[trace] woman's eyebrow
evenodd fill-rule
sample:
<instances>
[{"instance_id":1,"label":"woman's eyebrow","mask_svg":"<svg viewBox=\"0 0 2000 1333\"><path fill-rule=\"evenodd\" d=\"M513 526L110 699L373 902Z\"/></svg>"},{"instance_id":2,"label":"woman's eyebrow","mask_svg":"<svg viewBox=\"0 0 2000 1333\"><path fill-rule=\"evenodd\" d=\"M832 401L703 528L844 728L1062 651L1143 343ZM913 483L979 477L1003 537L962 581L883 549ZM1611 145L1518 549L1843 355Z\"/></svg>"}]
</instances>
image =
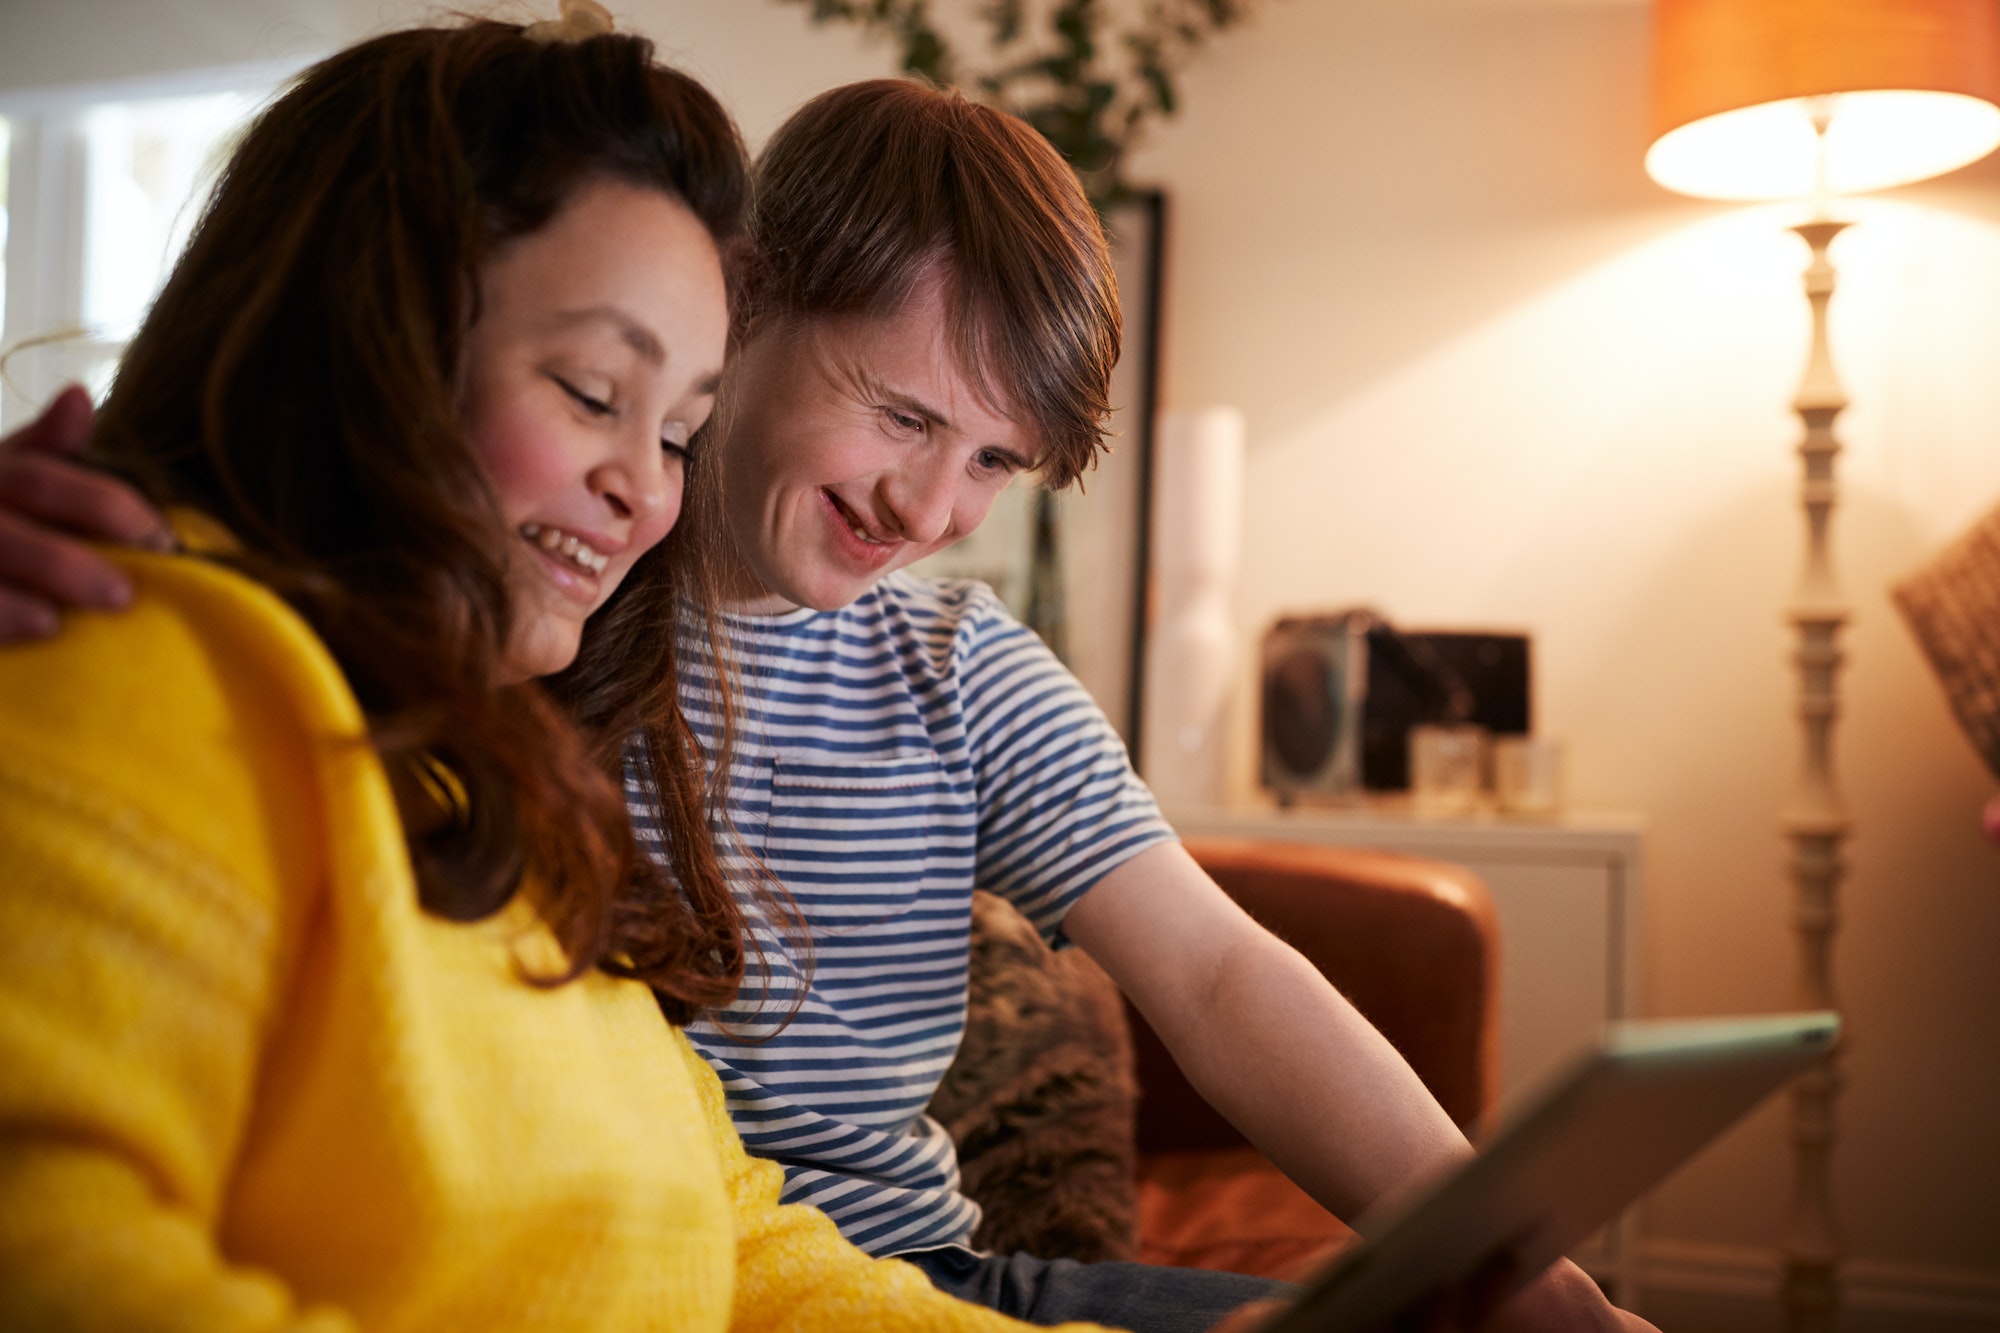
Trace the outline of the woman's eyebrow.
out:
<instances>
[{"instance_id":1,"label":"woman's eyebrow","mask_svg":"<svg viewBox=\"0 0 2000 1333\"><path fill-rule=\"evenodd\" d=\"M665 347L657 336L639 320L615 305L602 304L564 313L557 319L557 326L565 328L587 323L603 323L612 326L626 345L645 360L656 366L664 365L667 359Z\"/></svg>"}]
</instances>

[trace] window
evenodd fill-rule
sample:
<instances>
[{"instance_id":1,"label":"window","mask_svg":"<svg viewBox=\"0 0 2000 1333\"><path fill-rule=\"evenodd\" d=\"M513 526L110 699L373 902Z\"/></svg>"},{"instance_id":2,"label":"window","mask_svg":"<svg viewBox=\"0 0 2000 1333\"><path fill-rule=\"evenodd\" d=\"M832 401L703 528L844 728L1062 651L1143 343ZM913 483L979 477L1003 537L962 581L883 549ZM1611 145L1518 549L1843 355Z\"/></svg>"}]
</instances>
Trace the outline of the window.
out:
<instances>
[{"instance_id":1,"label":"window","mask_svg":"<svg viewBox=\"0 0 2000 1333\"><path fill-rule=\"evenodd\" d=\"M81 118L86 175L82 305L83 323L94 335L124 341L135 331L187 239L238 130L254 109L254 102L240 94L222 93L151 101L100 104Z\"/></svg>"},{"instance_id":2,"label":"window","mask_svg":"<svg viewBox=\"0 0 2000 1333\"><path fill-rule=\"evenodd\" d=\"M7 271L6 267L8 223L8 171L10 136L9 122L4 118L0 118L0 328L5 328L5 317L7 282Z\"/></svg>"},{"instance_id":3,"label":"window","mask_svg":"<svg viewBox=\"0 0 2000 1333\"><path fill-rule=\"evenodd\" d=\"M276 81L268 72L251 84L162 94L70 99L22 109L0 123L0 250L0 346L7 354L0 383L0 430L16 423L67 381L81 380L101 399L121 354L184 246L219 170L239 133Z\"/></svg>"}]
</instances>

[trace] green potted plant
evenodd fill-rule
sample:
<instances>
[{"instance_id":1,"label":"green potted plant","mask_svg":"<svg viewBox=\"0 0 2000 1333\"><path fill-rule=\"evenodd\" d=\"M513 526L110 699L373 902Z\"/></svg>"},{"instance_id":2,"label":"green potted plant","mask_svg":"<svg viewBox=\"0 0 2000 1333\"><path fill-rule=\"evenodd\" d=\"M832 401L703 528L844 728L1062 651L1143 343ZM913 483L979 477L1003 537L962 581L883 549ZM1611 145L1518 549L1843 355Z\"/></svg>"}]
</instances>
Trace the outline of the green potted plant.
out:
<instances>
[{"instance_id":1,"label":"green potted plant","mask_svg":"<svg viewBox=\"0 0 2000 1333\"><path fill-rule=\"evenodd\" d=\"M930 0L782 0L807 6L815 23L850 23L896 42L903 71L966 92L1021 116L1047 138L1075 168L1100 212L1126 199L1132 190L1122 173L1127 156L1154 117L1172 116L1179 108L1178 76L1210 36L1243 20L1250 0L1145 0L1137 9L1100 0L976 0L973 27L983 36L985 51L968 61L934 21Z\"/></svg>"}]
</instances>

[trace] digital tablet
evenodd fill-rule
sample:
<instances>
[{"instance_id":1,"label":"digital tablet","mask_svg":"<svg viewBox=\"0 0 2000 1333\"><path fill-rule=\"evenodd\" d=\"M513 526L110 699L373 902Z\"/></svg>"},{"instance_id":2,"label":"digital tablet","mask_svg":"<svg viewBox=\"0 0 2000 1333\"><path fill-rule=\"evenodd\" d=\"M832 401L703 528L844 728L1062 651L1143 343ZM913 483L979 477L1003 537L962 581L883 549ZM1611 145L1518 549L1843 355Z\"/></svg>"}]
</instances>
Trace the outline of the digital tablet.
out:
<instances>
[{"instance_id":1,"label":"digital tablet","mask_svg":"<svg viewBox=\"0 0 2000 1333\"><path fill-rule=\"evenodd\" d=\"M1260 1333L1356 1333L1402 1312L1430 1293L1461 1282L1497 1258L1510 1261L1516 1289L1597 1230L1739 1118L1832 1048L1840 1026L1835 1013L1817 1012L1748 1018L1620 1024L1504 1120L1475 1156L1430 1188L1361 1220L1363 1240L1308 1283L1299 1299L1261 1327Z\"/></svg>"}]
</instances>

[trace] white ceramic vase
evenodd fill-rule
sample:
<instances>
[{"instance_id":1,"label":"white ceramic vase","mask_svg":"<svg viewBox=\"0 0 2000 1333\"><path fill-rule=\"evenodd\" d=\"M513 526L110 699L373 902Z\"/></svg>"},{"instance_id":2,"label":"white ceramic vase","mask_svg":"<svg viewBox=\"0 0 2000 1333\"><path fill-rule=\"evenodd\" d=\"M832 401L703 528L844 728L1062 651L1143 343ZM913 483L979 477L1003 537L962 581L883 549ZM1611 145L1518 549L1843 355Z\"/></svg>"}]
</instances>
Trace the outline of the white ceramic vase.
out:
<instances>
[{"instance_id":1,"label":"white ceramic vase","mask_svg":"<svg viewBox=\"0 0 2000 1333\"><path fill-rule=\"evenodd\" d=\"M1221 803L1225 773L1224 736L1237 652L1232 600L1240 550L1245 420L1236 408L1216 407L1164 414L1155 440L1151 569L1154 616L1148 637L1141 754L1143 775L1166 810L1195 809Z\"/></svg>"}]
</instances>

